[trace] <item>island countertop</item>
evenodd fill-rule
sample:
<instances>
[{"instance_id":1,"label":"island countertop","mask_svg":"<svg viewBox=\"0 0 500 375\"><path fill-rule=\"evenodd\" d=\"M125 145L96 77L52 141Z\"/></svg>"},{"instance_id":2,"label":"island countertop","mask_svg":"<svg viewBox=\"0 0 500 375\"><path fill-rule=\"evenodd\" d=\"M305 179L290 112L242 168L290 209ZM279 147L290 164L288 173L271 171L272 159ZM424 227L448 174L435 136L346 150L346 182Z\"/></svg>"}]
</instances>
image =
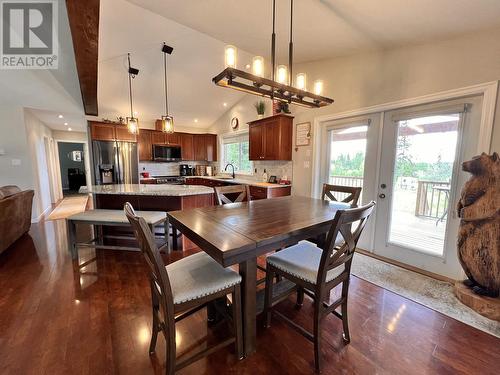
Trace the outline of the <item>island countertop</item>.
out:
<instances>
[{"instance_id":1,"label":"island countertop","mask_svg":"<svg viewBox=\"0 0 500 375\"><path fill-rule=\"evenodd\" d=\"M177 197L195 195L209 194L213 193L213 189L209 187L196 185L177 185L161 184L157 185L139 184L115 184L111 185L93 185L89 188L83 185L78 192L82 193L116 195L132 195L155 196L170 196Z\"/></svg>"}]
</instances>

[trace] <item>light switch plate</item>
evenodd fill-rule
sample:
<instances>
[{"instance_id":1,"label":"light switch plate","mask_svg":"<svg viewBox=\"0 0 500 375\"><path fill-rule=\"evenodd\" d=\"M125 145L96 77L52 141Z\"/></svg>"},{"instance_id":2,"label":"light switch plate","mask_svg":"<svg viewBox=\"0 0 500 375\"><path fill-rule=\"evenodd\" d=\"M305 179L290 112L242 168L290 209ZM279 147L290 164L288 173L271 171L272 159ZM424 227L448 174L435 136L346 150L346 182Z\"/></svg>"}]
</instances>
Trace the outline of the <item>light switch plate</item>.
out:
<instances>
[{"instance_id":1,"label":"light switch plate","mask_svg":"<svg viewBox=\"0 0 500 375\"><path fill-rule=\"evenodd\" d=\"M19 159L12 159L11 162L12 162L12 166L20 166L21 164L21 160Z\"/></svg>"},{"instance_id":2,"label":"light switch plate","mask_svg":"<svg viewBox=\"0 0 500 375\"><path fill-rule=\"evenodd\" d=\"M305 169L309 169L310 167L310 161L304 161L304 167Z\"/></svg>"}]
</instances>

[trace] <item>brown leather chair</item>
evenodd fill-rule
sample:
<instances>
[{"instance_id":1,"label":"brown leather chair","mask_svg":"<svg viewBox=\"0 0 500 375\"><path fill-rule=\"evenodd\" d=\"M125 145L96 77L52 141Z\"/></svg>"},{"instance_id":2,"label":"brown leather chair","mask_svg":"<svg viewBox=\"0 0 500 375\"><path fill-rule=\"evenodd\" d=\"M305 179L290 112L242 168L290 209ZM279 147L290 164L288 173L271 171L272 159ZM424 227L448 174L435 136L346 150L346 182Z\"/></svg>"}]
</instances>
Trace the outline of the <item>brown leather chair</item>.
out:
<instances>
[{"instance_id":1,"label":"brown leather chair","mask_svg":"<svg viewBox=\"0 0 500 375\"><path fill-rule=\"evenodd\" d=\"M32 205L34 190L21 191L20 187L9 185L0 188L0 254L5 250L23 235L29 231L31 223Z\"/></svg>"}]
</instances>

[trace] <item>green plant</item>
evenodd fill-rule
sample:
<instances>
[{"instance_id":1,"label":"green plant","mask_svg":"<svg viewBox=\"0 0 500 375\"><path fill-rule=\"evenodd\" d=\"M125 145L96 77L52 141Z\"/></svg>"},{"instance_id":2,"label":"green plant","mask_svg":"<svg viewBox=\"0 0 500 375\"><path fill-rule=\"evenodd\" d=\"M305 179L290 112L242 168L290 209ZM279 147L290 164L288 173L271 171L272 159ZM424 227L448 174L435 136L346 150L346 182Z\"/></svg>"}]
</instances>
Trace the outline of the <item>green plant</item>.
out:
<instances>
[{"instance_id":1,"label":"green plant","mask_svg":"<svg viewBox=\"0 0 500 375\"><path fill-rule=\"evenodd\" d=\"M265 111L265 102L263 101L259 101L254 104L254 105L256 109L258 115L264 115Z\"/></svg>"}]
</instances>

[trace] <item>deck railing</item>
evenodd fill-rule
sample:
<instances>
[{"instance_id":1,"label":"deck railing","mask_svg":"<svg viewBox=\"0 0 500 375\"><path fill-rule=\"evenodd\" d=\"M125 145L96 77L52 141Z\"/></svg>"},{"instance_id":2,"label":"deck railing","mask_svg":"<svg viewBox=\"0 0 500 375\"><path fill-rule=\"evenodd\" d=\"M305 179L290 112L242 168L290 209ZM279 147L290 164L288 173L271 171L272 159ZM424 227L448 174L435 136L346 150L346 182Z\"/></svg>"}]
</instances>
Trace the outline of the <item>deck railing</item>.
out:
<instances>
[{"instance_id":1,"label":"deck railing","mask_svg":"<svg viewBox=\"0 0 500 375\"><path fill-rule=\"evenodd\" d=\"M363 185L363 177L357 177L337 176L330 176L329 179L329 184L356 187L362 187Z\"/></svg>"},{"instance_id":2,"label":"deck railing","mask_svg":"<svg viewBox=\"0 0 500 375\"><path fill-rule=\"evenodd\" d=\"M444 219L448 210L449 198L450 183L446 182L419 180L417 190L417 196L415 210L415 216Z\"/></svg>"}]
</instances>

